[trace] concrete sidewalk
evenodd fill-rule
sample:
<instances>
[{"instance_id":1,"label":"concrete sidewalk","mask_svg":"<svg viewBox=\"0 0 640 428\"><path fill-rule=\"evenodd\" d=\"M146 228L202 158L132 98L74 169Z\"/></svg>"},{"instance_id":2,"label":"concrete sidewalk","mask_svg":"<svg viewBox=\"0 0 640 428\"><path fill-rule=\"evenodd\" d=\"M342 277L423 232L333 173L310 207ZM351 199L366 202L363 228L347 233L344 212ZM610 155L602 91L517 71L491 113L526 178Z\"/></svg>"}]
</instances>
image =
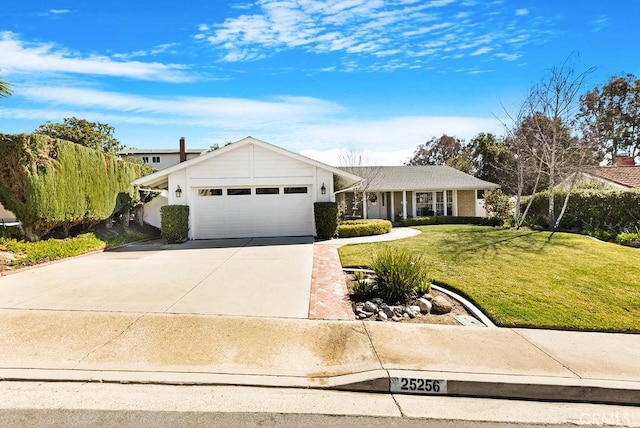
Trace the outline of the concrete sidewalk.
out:
<instances>
[{"instance_id":1,"label":"concrete sidewalk","mask_svg":"<svg viewBox=\"0 0 640 428\"><path fill-rule=\"evenodd\" d=\"M354 321L331 321L172 314L84 312L0 309L0 380L84 381L139 383L276 386L381 392L424 393L425 380L438 380L442 388L438 392L452 395L611 403L640 405L640 335L513 329L494 329L413 324L409 325Z\"/></svg>"}]
</instances>

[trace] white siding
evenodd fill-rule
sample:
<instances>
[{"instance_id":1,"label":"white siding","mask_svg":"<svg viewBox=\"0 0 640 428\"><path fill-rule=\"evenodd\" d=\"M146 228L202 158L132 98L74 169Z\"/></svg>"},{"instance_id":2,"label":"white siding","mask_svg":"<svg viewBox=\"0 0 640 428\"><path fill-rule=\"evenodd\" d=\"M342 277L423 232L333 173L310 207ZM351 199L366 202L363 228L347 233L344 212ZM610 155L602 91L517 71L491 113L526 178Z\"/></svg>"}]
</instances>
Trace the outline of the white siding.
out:
<instances>
[{"instance_id":1,"label":"white siding","mask_svg":"<svg viewBox=\"0 0 640 428\"><path fill-rule=\"evenodd\" d=\"M9 221L14 221L16 218L15 214L14 214L10 211L6 209L0 203L0 220Z\"/></svg>"},{"instance_id":2,"label":"white siding","mask_svg":"<svg viewBox=\"0 0 640 428\"><path fill-rule=\"evenodd\" d=\"M149 202L144 205L144 211L143 218L144 222L158 228L162 227L161 226L161 207L168 204L168 200L166 196L162 195L158 195L153 199Z\"/></svg>"},{"instance_id":3,"label":"white siding","mask_svg":"<svg viewBox=\"0 0 640 428\"><path fill-rule=\"evenodd\" d=\"M263 148L254 146L254 176L257 178L280 177L286 176L289 177L312 177L314 168L312 165Z\"/></svg>"},{"instance_id":4,"label":"white siding","mask_svg":"<svg viewBox=\"0 0 640 428\"><path fill-rule=\"evenodd\" d=\"M252 145L245 146L228 152L196 165L189 168L190 179L205 179L228 178L249 178L251 174L250 154Z\"/></svg>"}]
</instances>

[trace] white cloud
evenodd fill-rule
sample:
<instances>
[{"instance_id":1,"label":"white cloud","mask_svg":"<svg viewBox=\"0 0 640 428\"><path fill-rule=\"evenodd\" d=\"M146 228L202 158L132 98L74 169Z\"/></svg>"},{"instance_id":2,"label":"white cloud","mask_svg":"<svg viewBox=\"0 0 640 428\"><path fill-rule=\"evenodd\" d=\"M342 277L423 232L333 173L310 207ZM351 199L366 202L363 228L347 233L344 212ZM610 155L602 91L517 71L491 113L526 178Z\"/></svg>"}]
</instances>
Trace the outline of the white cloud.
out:
<instances>
[{"instance_id":1,"label":"white cloud","mask_svg":"<svg viewBox=\"0 0 640 428\"><path fill-rule=\"evenodd\" d=\"M220 55L219 59L226 62L255 61L275 55L283 51L298 49L313 53L342 52L357 60L356 64L346 58L340 71L369 70L373 61L382 56L401 59L427 55L432 62L455 58L455 53L444 53L492 44L492 50L509 39L519 38L521 44L509 46L512 55L522 55L523 44L532 42L531 35L539 42L543 39L549 21L540 20L523 22L505 14L502 2L483 3L466 1L460 4L455 0L434 0L430 1L336 0L319 1L311 0L257 0L251 13L244 12L220 22L200 25L195 39L206 39ZM416 65L411 60L403 62L405 69ZM517 9L517 17L529 12L525 9ZM477 50L476 56L489 52L484 49ZM449 37L455 39L457 46L452 46ZM436 49L444 44L446 49Z\"/></svg>"},{"instance_id":2,"label":"white cloud","mask_svg":"<svg viewBox=\"0 0 640 428\"><path fill-rule=\"evenodd\" d=\"M263 124L273 121L279 121L284 123L311 120L317 116L327 116L344 111L342 107L334 103L316 98L304 97L281 96L267 101L237 98L207 97L149 97L96 90L95 89L46 86L22 87L18 95L36 103L63 106L68 109L95 109L110 114L121 114L125 112L138 116L138 120L149 119L152 124L159 118L169 120L181 120L199 126L223 126L230 121L246 124Z\"/></svg>"},{"instance_id":3,"label":"white cloud","mask_svg":"<svg viewBox=\"0 0 640 428\"><path fill-rule=\"evenodd\" d=\"M364 150L357 152L361 156L362 162L361 166L392 166L403 165L412 156L414 149L408 148L399 150L387 151ZM340 147L323 151L314 149L301 150L299 154L333 166L343 166L344 154L351 151L345 147Z\"/></svg>"},{"instance_id":4,"label":"white cloud","mask_svg":"<svg viewBox=\"0 0 640 428\"><path fill-rule=\"evenodd\" d=\"M170 135L187 133L196 137L193 144L206 139L201 137L208 134L218 141L237 140L249 134L295 151L316 150L310 156L325 161L336 154L335 149L345 149L367 153L365 158L376 164L402 164L417 146L434 136L447 134L468 140L479 132L500 132L500 122L493 118L418 116L394 116L363 120L349 117L349 111L341 105L319 98L281 96L266 100L257 100L240 98L143 96L83 88L73 88L50 86L21 87L13 98L28 98L30 108L0 108L0 117L42 122L47 120L59 121L64 117L74 116L109 123L119 129L130 125L137 129L148 124L143 141L122 139L128 146L153 147Z\"/></svg>"},{"instance_id":5,"label":"white cloud","mask_svg":"<svg viewBox=\"0 0 640 428\"><path fill-rule=\"evenodd\" d=\"M489 47L485 46L484 46L471 53L470 56L476 56L483 55L492 51L493 49Z\"/></svg>"},{"instance_id":6,"label":"white cloud","mask_svg":"<svg viewBox=\"0 0 640 428\"><path fill-rule=\"evenodd\" d=\"M505 60L506 61L513 61L517 60L523 56L519 54L512 54L500 53L496 53L494 56L498 58L501 58Z\"/></svg>"},{"instance_id":7,"label":"white cloud","mask_svg":"<svg viewBox=\"0 0 640 428\"><path fill-rule=\"evenodd\" d=\"M518 16L524 16L529 14L529 13L528 9L522 8L515 10L515 15Z\"/></svg>"},{"instance_id":8,"label":"white cloud","mask_svg":"<svg viewBox=\"0 0 640 428\"><path fill-rule=\"evenodd\" d=\"M106 56L93 55L89 56L84 56L66 51L51 44L39 43L26 43L16 38L15 34L11 32L1 32L0 37L0 68L6 74L19 73L67 73L103 76L116 76L142 80L152 80L170 82L186 82L196 80L195 74L187 72L187 66L176 64L164 64L156 62L124 61L119 61Z\"/></svg>"},{"instance_id":9,"label":"white cloud","mask_svg":"<svg viewBox=\"0 0 640 428\"><path fill-rule=\"evenodd\" d=\"M49 10L49 13L56 15L62 14L66 14L72 12L68 9L53 9Z\"/></svg>"},{"instance_id":10,"label":"white cloud","mask_svg":"<svg viewBox=\"0 0 640 428\"><path fill-rule=\"evenodd\" d=\"M609 23L608 18L606 15L601 15L594 19L590 22L591 28L593 32L598 32L608 28L609 27Z\"/></svg>"}]
</instances>

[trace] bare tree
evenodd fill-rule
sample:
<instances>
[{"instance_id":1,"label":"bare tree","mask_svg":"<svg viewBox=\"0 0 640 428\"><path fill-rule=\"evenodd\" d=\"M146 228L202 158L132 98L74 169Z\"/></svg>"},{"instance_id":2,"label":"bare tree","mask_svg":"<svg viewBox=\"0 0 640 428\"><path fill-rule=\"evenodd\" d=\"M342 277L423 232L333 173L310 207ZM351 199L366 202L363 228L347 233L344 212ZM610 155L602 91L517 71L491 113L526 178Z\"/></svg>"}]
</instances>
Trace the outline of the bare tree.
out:
<instances>
[{"instance_id":1,"label":"bare tree","mask_svg":"<svg viewBox=\"0 0 640 428\"><path fill-rule=\"evenodd\" d=\"M343 192L339 200L339 211L349 217L358 217L357 211L362 204L366 203L365 196L368 189L370 189L375 178L379 175L381 170L379 166L365 166L361 153L350 150L343 150L340 155L340 169L352 174L359 176L363 179L353 187L352 192L354 198L349 202ZM335 188L338 189L340 187L339 182ZM352 214L347 214L350 210Z\"/></svg>"},{"instance_id":2,"label":"bare tree","mask_svg":"<svg viewBox=\"0 0 640 428\"><path fill-rule=\"evenodd\" d=\"M502 122L505 130L505 141L512 155L512 161L495 166L512 181L515 195L514 216L515 223L513 227L517 229L523 225L533 200L531 197L525 209L521 213L521 204L524 196L535 194L538 190L542 176L543 166L536 156L536 142L531 133L527 131L526 120L528 112L528 103L522 103L515 113L510 113L508 109L503 106L508 122Z\"/></svg>"},{"instance_id":3,"label":"bare tree","mask_svg":"<svg viewBox=\"0 0 640 428\"><path fill-rule=\"evenodd\" d=\"M545 78L532 87L517 113L509 116L512 123L507 129L516 160L515 171L518 181L517 190L516 218L517 226L522 225L530 204L521 216L519 211L521 198L527 176L535 177L531 195L536 192L543 181L549 192L548 224L554 231L558 226L566 208L573 185L571 185L563 205L563 210L557 218L553 190L560 181L577 173L585 162L593 160L595 151L592 139L580 134L577 124L577 116L579 109L580 93L583 89L586 78L593 72L593 68L581 73L576 73L566 60L561 66L551 68Z\"/></svg>"},{"instance_id":4,"label":"bare tree","mask_svg":"<svg viewBox=\"0 0 640 428\"><path fill-rule=\"evenodd\" d=\"M593 67L579 74L570 66L567 59L560 67L553 67L546 78L533 87L527 101L533 126L538 134L540 146L537 155L540 162L544 165L548 180L549 199L548 220L550 228L554 230L558 227L561 217L556 218L556 214L553 190L560 179L567 177L578 172L589 152L593 150L588 141L571 135L571 131L575 129L579 109L580 93L584 88L585 79L594 71ZM566 195L565 208L573 186L570 186Z\"/></svg>"}]
</instances>

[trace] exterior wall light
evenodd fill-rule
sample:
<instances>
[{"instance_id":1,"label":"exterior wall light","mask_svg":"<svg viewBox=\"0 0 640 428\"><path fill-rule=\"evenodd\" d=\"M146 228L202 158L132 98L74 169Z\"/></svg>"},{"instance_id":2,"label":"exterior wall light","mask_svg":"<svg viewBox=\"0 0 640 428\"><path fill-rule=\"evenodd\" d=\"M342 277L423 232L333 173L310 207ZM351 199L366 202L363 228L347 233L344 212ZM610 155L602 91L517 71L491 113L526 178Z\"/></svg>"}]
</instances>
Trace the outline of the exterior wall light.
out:
<instances>
[{"instance_id":1,"label":"exterior wall light","mask_svg":"<svg viewBox=\"0 0 640 428\"><path fill-rule=\"evenodd\" d=\"M323 181L321 188L320 188L322 196L323 195L327 194L326 193L326 188L324 183Z\"/></svg>"},{"instance_id":2,"label":"exterior wall light","mask_svg":"<svg viewBox=\"0 0 640 428\"><path fill-rule=\"evenodd\" d=\"M182 194L182 190L179 185L178 185L175 191L175 194L176 198L181 198Z\"/></svg>"}]
</instances>

